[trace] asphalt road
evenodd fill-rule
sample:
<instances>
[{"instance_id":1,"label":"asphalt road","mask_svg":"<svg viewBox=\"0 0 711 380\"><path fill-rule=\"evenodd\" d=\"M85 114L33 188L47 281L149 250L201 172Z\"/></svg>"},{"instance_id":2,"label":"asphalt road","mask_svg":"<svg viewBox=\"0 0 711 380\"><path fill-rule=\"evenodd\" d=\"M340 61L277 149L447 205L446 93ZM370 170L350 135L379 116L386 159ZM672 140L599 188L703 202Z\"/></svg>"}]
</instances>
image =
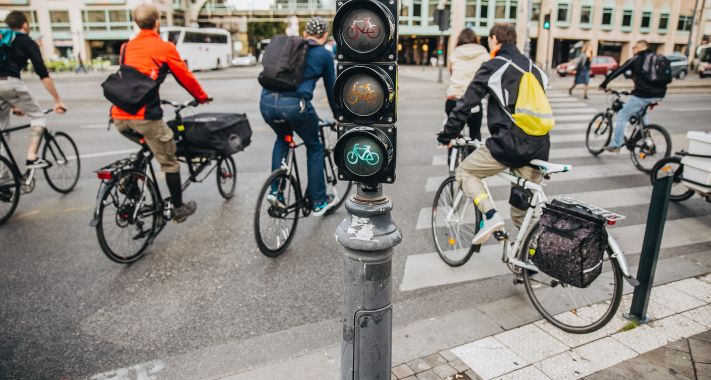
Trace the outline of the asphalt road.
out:
<instances>
[{"instance_id":1,"label":"asphalt road","mask_svg":"<svg viewBox=\"0 0 711 380\"><path fill-rule=\"evenodd\" d=\"M332 235L345 214L343 209L328 217L304 219L289 250L277 260L263 257L254 243L252 221L257 192L268 175L273 132L262 121L258 108L259 87L253 67L198 74L205 88L216 101L198 111L246 112L254 130L252 146L235 156L239 173L236 198L226 202L220 198L213 179L189 187L184 198L198 201L198 213L183 225L169 224L142 260L128 266L110 262L99 248L94 230L88 226L99 182L92 171L123 156L135 146L107 127L108 106L100 92L101 75L59 77L58 88L70 110L65 116L50 116L50 126L73 135L83 156L81 178L75 191L65 196L54 193L40 177L34 194L23 196L14 218L0 229L0 378L50 379L91 377L110 378L111 373L131 372L123 378L141 378L139 372L155 370L163 378L214 378L264 367L339 343L342 254ZM404 242L396 248L393 264L394 322L396 329L523 294L523 289L511 287L510 276L499 272L503 264L489 274L468 264L455 274L430 261L434 250L425 215L434 195L431 188L447 172L433 138L443 119L444 87L418 75L417 68L400 76L397 183L384 187L396 206L392 215L404 234ZM584 151L583 132L593 109L604 109L606 98L597 94L584 104L558 93L553 109L579 109L566 114L566 127L554 133L553 152L560 149L559 160L581 168L582 175L552 181L547 190L549 194L580 193L605 201L615 199L615 210L629 217L619 229L635 263L648 206L639 194L649 193L648 177L634 170L627 154L592 157ZM670 236L662 257L671 258L711 249L711 237L697 233L711 227L711 205L697 197L669 209ZM673 136L675 149L685 147L687 131L709 130L711 91L671 95L651 115L652 121L665 126ZM163 98L180 100L189 98L171 78L162 88ZM12 138L13 151L21 157L27 140L26 133ZM28 80L43 105L52 105L36 80ZM328 117L326 100L320 87L314 104ZM507 199L508 187L493 187L494 199ZM436 342L421 339L422 351L435 352ZM175 368L191 368L195 372L169 373L171 362ZM190 365L218 360L219 366ZM134 365L148 362L159 364L140 367Z\"/></svg>"}]
</instances>

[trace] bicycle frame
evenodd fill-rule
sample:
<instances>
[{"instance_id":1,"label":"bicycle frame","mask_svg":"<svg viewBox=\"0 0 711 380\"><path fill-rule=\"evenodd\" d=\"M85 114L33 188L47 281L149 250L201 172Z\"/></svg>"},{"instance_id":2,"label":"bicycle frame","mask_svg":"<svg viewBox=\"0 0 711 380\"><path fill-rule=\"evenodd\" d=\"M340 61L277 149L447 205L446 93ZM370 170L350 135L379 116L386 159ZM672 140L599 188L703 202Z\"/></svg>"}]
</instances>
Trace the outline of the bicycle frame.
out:
<instances>
[{"instance_id":1,"label":"bicycle frame","mask_svg":"<svg viewBox=\"0 0 711 380\"><path fill-rule=\"evenodd\" d=\"M6 151L6 156L10 161L13 166L11 169L15 171L14 174L21 179L23 185L29 185L34 177L36 169L31 169L25 179L19 169L20 168L12 152L5 136L13 132L30 128L31 124L28 124L6 129L0 132L0 151ZM40 143L38 151L41 151L43 146L50 143L53 139L53 136L48 127L44 127L42 135L40 137ZM60 153L63 159L67 159L63 152L60 149ZM54 155L54 148L50 144L49 148ZM51 167L51 162L50 165L46 169Z\"/></svg>"}]
</instances>

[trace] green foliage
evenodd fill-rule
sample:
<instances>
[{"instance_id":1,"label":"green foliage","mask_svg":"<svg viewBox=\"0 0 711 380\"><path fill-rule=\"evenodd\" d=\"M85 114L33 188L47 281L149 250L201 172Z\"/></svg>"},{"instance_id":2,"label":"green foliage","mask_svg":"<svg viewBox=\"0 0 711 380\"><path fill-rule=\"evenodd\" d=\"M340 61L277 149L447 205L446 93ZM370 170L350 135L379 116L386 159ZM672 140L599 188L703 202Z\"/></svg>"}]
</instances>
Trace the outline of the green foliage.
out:
<instances>
[{"instance_id":1,"label":"green foliage","mask_svg":"<svg viewBox=\"0 0 711 380\"><path fill-rule=\"evenodd\" d=\"M248 36L249 44L252 49L256 49L257 43L263 39L269 39L278 34L283 34L286 28L286 24L282 22L252 22L248 24Z\"/></svg>"}]
</instances>

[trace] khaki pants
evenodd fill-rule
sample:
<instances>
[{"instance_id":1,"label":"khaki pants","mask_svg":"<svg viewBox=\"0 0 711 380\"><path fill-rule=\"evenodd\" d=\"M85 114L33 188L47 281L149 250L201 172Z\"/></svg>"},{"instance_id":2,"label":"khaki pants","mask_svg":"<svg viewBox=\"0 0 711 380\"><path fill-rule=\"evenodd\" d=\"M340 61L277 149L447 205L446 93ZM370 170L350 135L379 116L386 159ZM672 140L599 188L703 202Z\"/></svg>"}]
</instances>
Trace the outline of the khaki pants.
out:
<instances>
[{"instance_id":1,"label":"khaki pants","mask_svg":"<svg viewBox=\"0 0 711 380\"><path fill-rule=\"evenodd\" d=\"M467 157L458 167L456 171L456 179L461 185L466 195L474 199L477 206L484 214L494 208L493 200L489 199L484 184L482 180L487 177L493 176L507 169L508 168L496 160L491 154L489 150L486 146L482 146ZM511 170L513 174L528 180L540 183L542 179L542 174L540 171L528 166L523 167ZM516 227L520 227L527 210L522 210L511 206L511 216Z\"/></svg>"},{"instance_id":2,"label":"khaki pants","mask_svg":"<svg viewBox=\"0 0 711 380\"><path fill-rule=\"evenodd\" d=\"M131 136L126 135L127 131L131 130L142 135L151 151L161 167L161 171L168 173L180 173L180 167L176 155L176 146L173 133L163 120L141 120L115 119L114 123L119 131L127 137L135 142L140 142Z\"/></svg>"}]
</instances>

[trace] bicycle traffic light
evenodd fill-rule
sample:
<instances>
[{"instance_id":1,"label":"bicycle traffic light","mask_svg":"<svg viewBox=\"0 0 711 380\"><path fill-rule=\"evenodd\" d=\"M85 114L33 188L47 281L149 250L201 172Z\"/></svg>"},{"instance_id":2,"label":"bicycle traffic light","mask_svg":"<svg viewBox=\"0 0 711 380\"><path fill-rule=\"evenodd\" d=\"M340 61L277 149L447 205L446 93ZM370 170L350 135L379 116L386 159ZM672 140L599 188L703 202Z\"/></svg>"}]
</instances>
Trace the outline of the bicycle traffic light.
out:
<instances>
[{"instance_id":1,"label":"bicycle traffic light","mask_svg":"<svg viewBox=\"0 0 711 380\"><path fill-rule=\"evenodd\" d=\"M339 141L335 148L335 162L339 169L339 178L364 183L393 183L395 179L395 151L396 135L394 126L373 126L349 125L341 124L339 128Z\"/></svg>"},{"instance_id":2,"label":"bicycle traffic light","mask_svg":"<svg viewBox=\"0 0 711 380\"><path fill-rule=\"evenodd\" d=\"M337 60L342 61L365 62L375 61L386 62L396 62L397 58L397 3L391 0L387 1L367 0L350 0L338 2L333 24L334 36L338 49Z\"/></svg>"},{"instance_id":3,"label":"bicycle traffic light","mask_svg":"<svg viewBox=\"0 0 711 380\"><path fill-rule=\"evenodd\" d=\"M337 77L334 87L334 96L337 112L336 118L342 122L366 124L375 123L394 123L396 119L396 67L395 63L379 64L370 64L338 63Z\"/></svg>"},{"instance_id":4,"label":"bicycle traffic light","mask_svg":"<svg viewBox=\"0 0 711 380\"><path fill-rule=\"evenodd\" d=\"M550 13L546 13L544 16L544 19L543 28L547 30L550 29L551 23L551 15Z\"/></svg>"}]
</instances>

